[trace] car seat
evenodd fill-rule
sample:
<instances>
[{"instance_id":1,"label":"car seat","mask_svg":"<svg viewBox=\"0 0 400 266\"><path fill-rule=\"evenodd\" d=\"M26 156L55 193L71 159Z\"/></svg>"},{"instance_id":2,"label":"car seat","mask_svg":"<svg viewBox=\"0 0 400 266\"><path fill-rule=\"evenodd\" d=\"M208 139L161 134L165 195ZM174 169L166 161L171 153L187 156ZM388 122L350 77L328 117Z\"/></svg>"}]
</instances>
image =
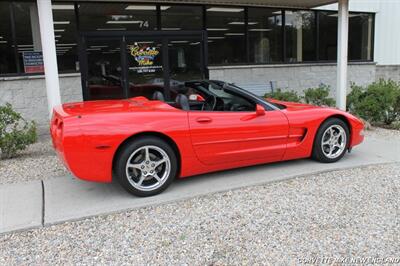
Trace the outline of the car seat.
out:
<instances>
[{"instance_id":1,"label":"car seat","mask_svg":"<svg viewBox=\"0 0 400 266\"><path fill-rule=\"evenodd\" d=\"M165 97L164 97L163 93L162 93L159 91L155 91L152 96L153 101L154 100L165 101Z\"/></svg>"},{"instance_id":2,"label":"car seat","mask_svg":"<svg viewBox=\"0 0 400 266\"><path fill-rule=\"evenodd\" d=\"M176 106L177 107L183 110L190 110L189 100L188 99L186 95L182 94L178 94L175 100Z\"/></svg>"}]
</instances>

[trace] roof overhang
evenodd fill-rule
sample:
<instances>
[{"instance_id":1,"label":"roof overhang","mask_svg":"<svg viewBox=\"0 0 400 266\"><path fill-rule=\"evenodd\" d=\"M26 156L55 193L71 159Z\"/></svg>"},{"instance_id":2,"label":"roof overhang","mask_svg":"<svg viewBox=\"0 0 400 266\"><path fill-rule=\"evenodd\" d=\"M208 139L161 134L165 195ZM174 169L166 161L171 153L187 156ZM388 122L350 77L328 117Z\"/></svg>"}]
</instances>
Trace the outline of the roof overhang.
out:
<instances>
[{"instance_id":1,"label":"roof overhang","mask_svg":"<svg viewBox=\"0 0 400 266\"><path fill-rule=\"evenodd\" d=\"M231 1L225 0L142 0L138 1L130 0L132 1L126 0L76 0L79 1L83 1L87 2L90 1L97 2L101 1L108 2L131 2L144 3L148 2L154 3L189 4L199 4L222 5L229 5L252 6L265 6L274 7L291 8L308 9L320 6L339 2L336 0L229 0ZM54 0L57 1L61 1L66 2L66 0ZM77 1L75 0L70 0L70 2Z\"/></svg>"}]
</instances>

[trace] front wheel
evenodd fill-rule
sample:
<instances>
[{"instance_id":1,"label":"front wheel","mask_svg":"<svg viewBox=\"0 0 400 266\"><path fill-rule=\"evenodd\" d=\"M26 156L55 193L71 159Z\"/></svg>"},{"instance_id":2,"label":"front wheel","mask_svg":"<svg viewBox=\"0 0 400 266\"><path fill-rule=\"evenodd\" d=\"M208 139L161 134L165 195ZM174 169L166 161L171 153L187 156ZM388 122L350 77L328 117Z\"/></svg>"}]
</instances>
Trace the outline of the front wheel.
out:
<instances>
[{"instance_id":1,"label":"front wheel","mask_svg":"<svg viewBox=\"0 0 400 266\"><path fill-rule=\"evenodd\" d=\"M330 163L335 162L341 159L345 154L347 150L349 143L350 136L349 129L347 125L343 120L336 118L330 118L321 125L318 131L314 141L312 157L316 160L322 162L326 163Z\"/></svg>"},{"instance_id":2,"label":"front wheel","mask_svg":"<svg viewBox=\"0 0 400 266\"><path fill-rule=\"evenodd\" d=\"M155 137L142 137L125 145L116 158L115 171L116 177L121 185L129 192L134 195L142 197L155 195L160 193L168 187L175 177L177 173L177 159L174 150L167 143L160 139Z\"/></svg>"}]
</instances>

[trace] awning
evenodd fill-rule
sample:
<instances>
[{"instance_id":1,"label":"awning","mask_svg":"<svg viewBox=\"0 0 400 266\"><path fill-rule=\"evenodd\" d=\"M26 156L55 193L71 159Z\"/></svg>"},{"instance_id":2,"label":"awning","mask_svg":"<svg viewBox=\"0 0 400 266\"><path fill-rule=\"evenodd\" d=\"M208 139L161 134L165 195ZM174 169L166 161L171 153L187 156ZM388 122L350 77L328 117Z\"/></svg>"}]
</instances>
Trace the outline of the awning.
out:
<instances>
[{"instance_id":1,"label":"awning","mask_svg":"<svg viewBox=\"0 0 400 266\"><path fill-rule=\"evenodd\" d=\"M293 8L302 8L307 9L328 4L337 3L337 0L229 0L231 1L225 0L142 0L138 1L116 0L77 0L78 1L82 1L89 2L87 1L100 2L129 2L144 3L148 2L155 3L161 3L192 4L198 4L221 5L230 5L253 6L261 6ZM57 2L59 1L66 2L75 2L76 0L65 1L66 0L57 0L53 2Z\"/></svg>"}]
</instances>

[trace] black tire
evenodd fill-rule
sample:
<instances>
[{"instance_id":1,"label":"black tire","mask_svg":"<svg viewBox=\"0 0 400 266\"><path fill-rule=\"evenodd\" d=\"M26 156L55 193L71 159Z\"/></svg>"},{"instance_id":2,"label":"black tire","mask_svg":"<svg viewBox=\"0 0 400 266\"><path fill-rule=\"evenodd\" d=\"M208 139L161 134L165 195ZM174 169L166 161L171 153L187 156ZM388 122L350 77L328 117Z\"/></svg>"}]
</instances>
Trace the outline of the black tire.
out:
<instances>
[{"instance_id":1,"label":"black tire","mask_svg":"<svg viewBox=\"0 0 400 266\"><path fill-rule=\"evenodd\" d=\"M114 169L115 177L118 181L122 187L130 193L136 196L143 197L152 196L160 193L166 189L170 185L177 175L178 163L177 157L172 147L167 143L161 139L156 137L150 136L144 136L127 143L123 146L118 153L115 162ZM142 190L137 188L133 186L129 180L130 177L127 174L126 166L128 161L133 153L142 147L146 146L154 146L158 148L163 150L169 158L170 162L170 168L169 175L163 180L165 180L161 186L156 188L153 190ZM140 175L142 175L142 171L140 171Z\"/></svg>"},{"instance_id":2,"label":"black tire","mask_svg":"<svg viewBox=\"0 0 400 266\"><path fill-rule=\"evenodd\" d=\"M348 126L343 120L336 118L330 118L324 122L319 128L314 140L313 146L312 157L313 159L323 163L332 163L337 161L341 159L345 154L347 152L350 139L350 135ZM330 127L335 125L339 126L344 129L346 136L346 140L345 149L338 156L334 158L330 158L326 156L322 149L322 145L321 145L324 132Z\"/></svg>"}]
</instances>

